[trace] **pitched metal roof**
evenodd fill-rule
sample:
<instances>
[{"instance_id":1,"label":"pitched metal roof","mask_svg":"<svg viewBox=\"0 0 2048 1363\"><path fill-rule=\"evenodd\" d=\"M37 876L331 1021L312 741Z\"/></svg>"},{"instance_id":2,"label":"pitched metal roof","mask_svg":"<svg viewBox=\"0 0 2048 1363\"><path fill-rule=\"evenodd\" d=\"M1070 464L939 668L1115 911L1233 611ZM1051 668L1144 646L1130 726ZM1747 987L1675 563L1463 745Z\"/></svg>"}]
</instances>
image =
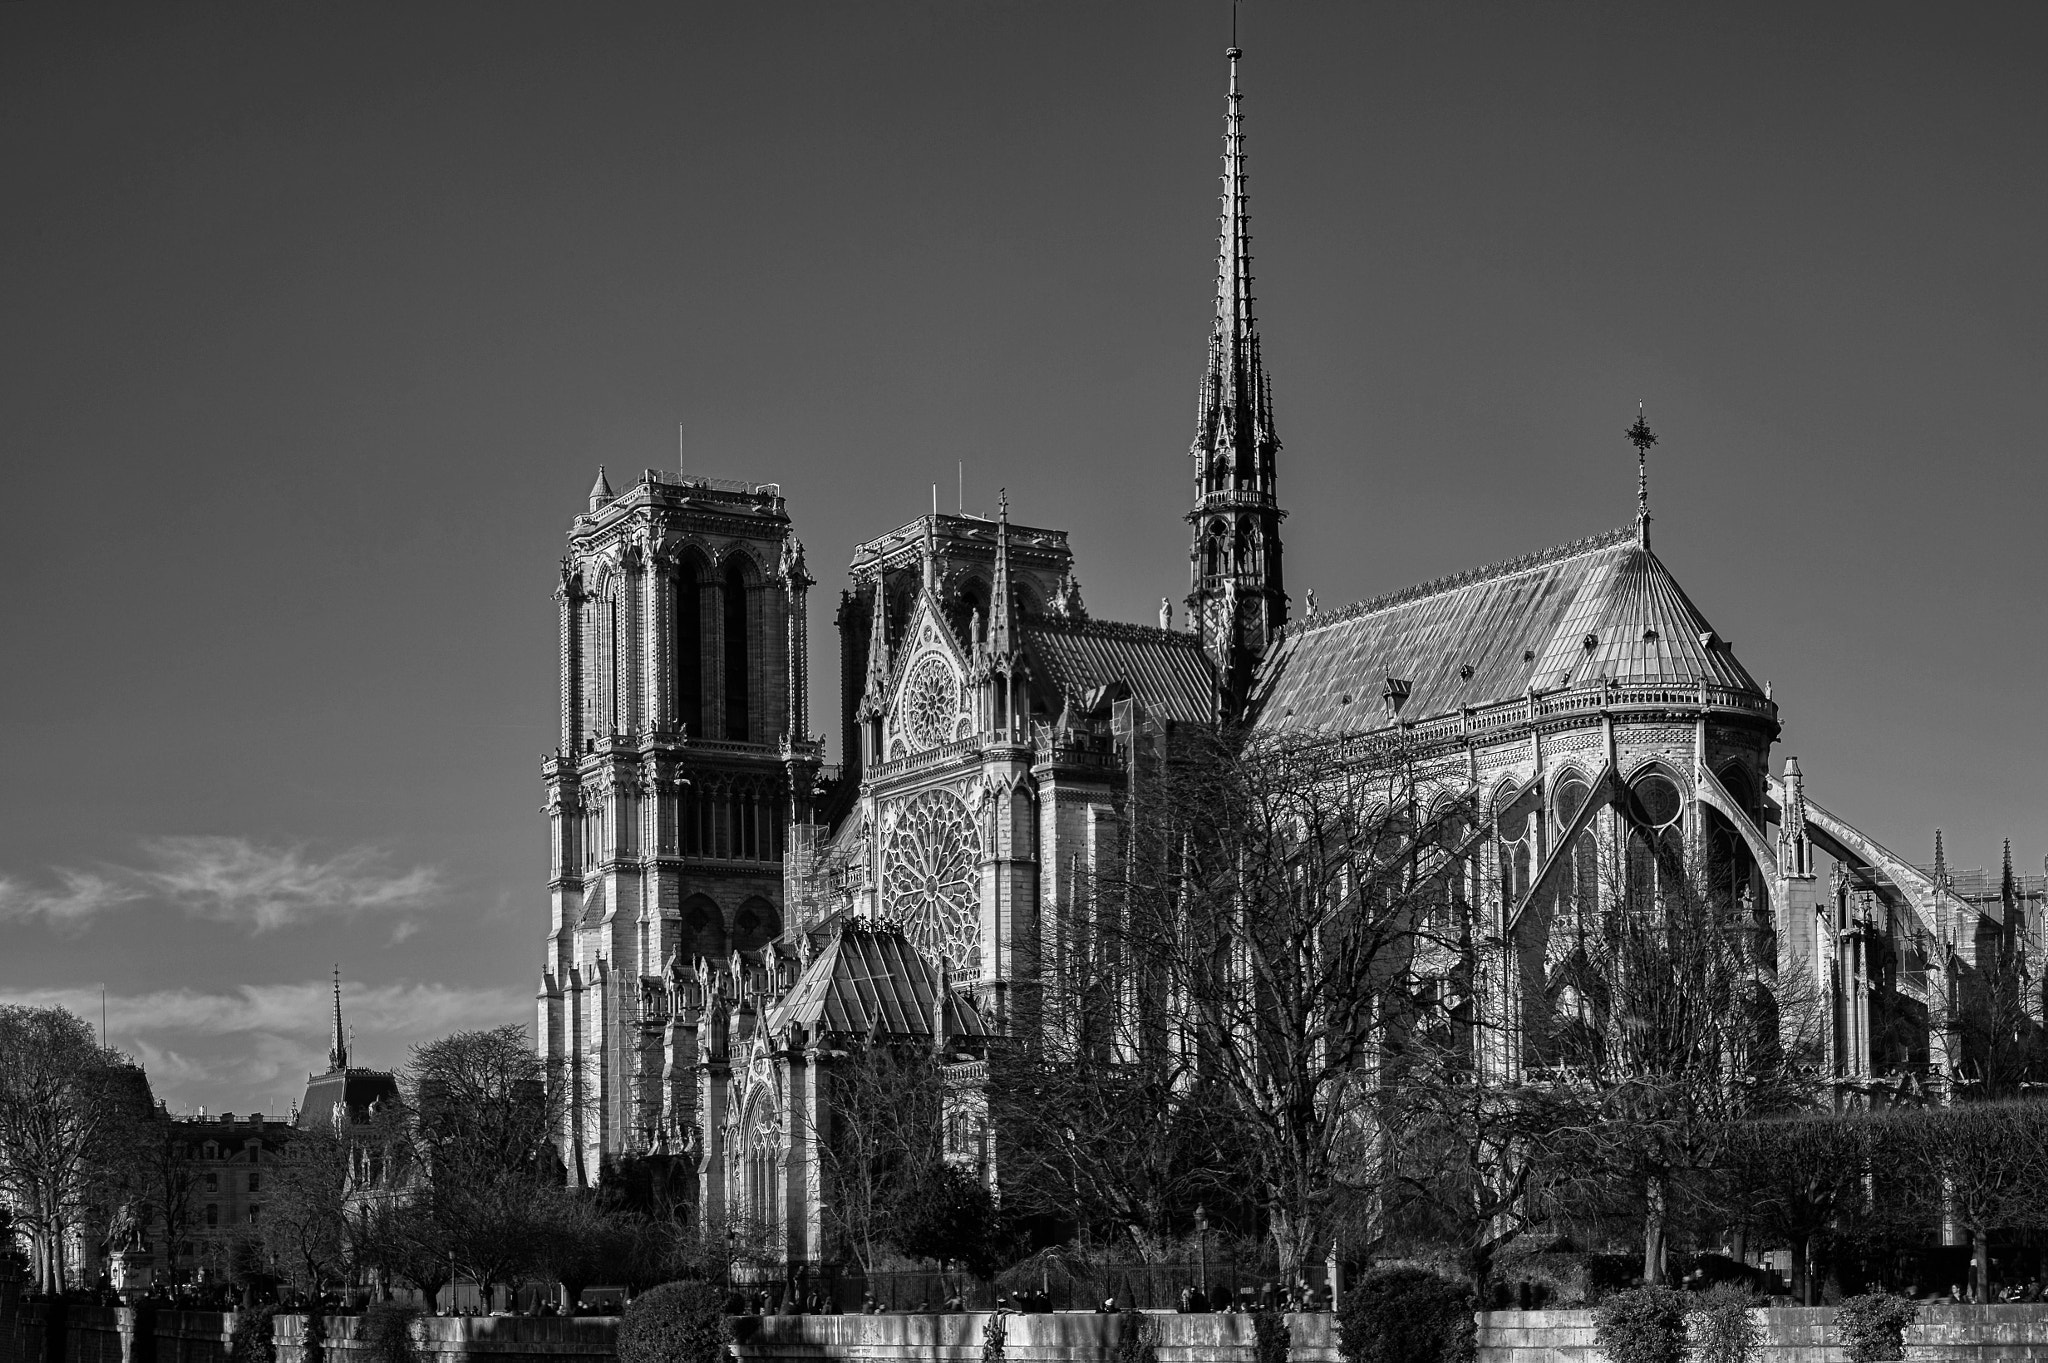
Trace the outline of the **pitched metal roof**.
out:
<instances>
[{"instance_id":1,"label":"pitched metal roof","mask_svg":"<svg viewBox=\"0 0 2048 1363\"><path fill-rule=\"evenodd\" d=\"M1257 725L1264 729L1304 728L1333 733L1367 732L1389 726L1389 715L1382 698L1387 678L1401 678L1413 686L1401 714L1410 721L1516 699L1532 689L1547 691L1599 681L1713 685L1762 692L1653 553L1638 544L1632 527L1357 604L1345 610L1293 624L1260 669Z\"/></svg>"},{"instance_id":2,"label":"pitched metal roof","mask_svg":"<svg viewBox=\"0 0 2048 1363\"><path fill-rule=\"evenodd\" d=\"M1020 629L1033 670L1051 691L1078 699L1096 688L1120 681L1127 684L1146 711L1162 717L1190 723L1208 722L1212 716L1215 682L1211 665L1196 635L1153 627L1103 621L1032 617L1023 622Z\"/></svg>"},{"instance_id":3,"label":"pitched metal roof","mask_svg":"<svg viewBox=\"0 0 2048 1363\"><path fill-rule=\"evenodd\" d=\"M938 973L897 929L847 923L815 955L788 993L772 1007L766 1024L771 1033L779 1034L793 1021L812 1034L876 1035L885 1039L931 1039L933 1001L941 986ZM945 1024L949 1038L978 1038L987 1034L978 1012L958 992L945 989Z\"/></svg>"}]
</instances>

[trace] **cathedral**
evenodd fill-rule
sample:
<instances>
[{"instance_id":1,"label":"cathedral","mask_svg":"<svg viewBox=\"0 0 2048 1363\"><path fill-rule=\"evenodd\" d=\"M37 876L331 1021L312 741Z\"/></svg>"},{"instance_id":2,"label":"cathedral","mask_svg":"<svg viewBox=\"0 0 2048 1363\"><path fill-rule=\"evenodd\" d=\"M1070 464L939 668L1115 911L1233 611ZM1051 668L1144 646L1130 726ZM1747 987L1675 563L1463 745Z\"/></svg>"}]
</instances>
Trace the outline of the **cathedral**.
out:
<instances>
[{"instance_id":1,"label":"cathedral","mask_svg":"<svg viewBox=\"0 0 2048 1363\"><path fill-rule=\"evenodd\" d=\"M1462 895L1506 949L1484 972L1497 1074L1510 1080L1537 1060L1522 1019L1559 1003L1572 924L1602 912L1607 868L1636 840L1715 852L1732 892L1826 1003L1828 1069L1843 1096L1967 1082L1971 1059L1953 1018L1973 975L2017 941L2039 956L2039 882L1972 895L1941 864L1913 866L1822 806L1793 758L1774 758L1779 708L1653 552L1645 487L1632 524L1334 610L1296 609L1283 575L1280 439L1255 323L1237 49L1230 49L1214 318L1193 441L1188 596L1144 624L1093 619L1082 598L1066 534L1009 515L926 514L855 547L837 609L843 764L831 769L810 730L807 560L781 486L648 470L617 488L601 469L560 570L560 745L542 762L550 838L550 919L538 999L538 1042L569 1095L560 1142L573 1176L594 1183L608 1158L657 1150L694 1159L706 1224L750 1224L783 1262L826 1259L832 1064L848 1039L929 1045L970 1078L993 1042L1036 1030L1040 963L1094 874L1123 854L1126 787L1135 754L1176 727L1238 723L1261 735L1361 740L1393 734L1429 781L1477 804L1493 854L1474 857ZM947 1157L995 1178L991 1133L971 1119L946 1122ZM1655 439L1640 417L1630 435L1641 459Z\"/></svg>"}]
</instances>

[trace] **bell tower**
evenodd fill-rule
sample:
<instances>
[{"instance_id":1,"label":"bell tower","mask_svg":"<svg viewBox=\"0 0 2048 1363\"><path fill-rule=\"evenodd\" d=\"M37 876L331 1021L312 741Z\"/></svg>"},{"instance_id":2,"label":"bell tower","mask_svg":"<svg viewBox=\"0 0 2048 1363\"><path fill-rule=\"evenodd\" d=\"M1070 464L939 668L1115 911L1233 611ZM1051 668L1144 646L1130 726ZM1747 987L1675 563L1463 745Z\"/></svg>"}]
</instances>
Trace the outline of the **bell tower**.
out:
<instances>
[{"instance_id":1,"label":"bell tower","mask_svg":"<svg viewBox=\"0 0 2048 1363\"><path fill-rule=\"evenodd\" d=\"M696 1016L683 1016L675 984L702 958L720 961L762 949L784 929L782 858L792 824L809 822L823 748L807 730L806 593L812 584L779 487L649 471L617 493L602 471L570 531L559 589L560 746L542 761L550 834L550 921L538 1000L540 1045L569 1096L561 1147L575 1177L593 1181L604 1157L676 1144L691 1125Z\"/></svg>"},{"instance_id":2,"label":"bell tower","mask_svg":"<svg viewBox=\"0 0 2048 1363\"><path fill-rule=\"evenodd\" d=\"M1192 529L1189 607L1190 623L1217 667L1227 712L1236 713L1248 693L1252 670L1287 620L1287 596L1284 588L1276 464L1280 444L1273 427L1270 382L1264 370L1253 308L1248 202L1238 72L1241 49L1227 51L1230 71L1219 234L1216 313L1200 395L1197 433L1190 449L1195 475L1195 503L1187 517Z\"/></svg>"}]
</instances>

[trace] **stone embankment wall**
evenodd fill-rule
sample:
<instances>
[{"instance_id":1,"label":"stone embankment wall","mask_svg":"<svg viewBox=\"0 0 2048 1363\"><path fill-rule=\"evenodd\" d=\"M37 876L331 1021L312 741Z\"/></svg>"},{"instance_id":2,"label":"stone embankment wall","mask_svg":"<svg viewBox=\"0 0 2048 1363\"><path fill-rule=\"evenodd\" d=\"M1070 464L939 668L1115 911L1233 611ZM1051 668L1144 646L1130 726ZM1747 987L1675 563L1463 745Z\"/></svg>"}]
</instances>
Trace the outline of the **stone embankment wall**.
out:
<instances>
[{"instance_id":1,"label":"stone embankment wall","mask_svg":"<svg viewBox=\"0 0 2048 1363\"><path fill-rule=\"evenodd\" d=\"M0 1287L0 1363L226 1363L234 1315L212 1312L122 1308L20 1301Z\"/></svg>"},{"instance_id":2,"label":"stone embankment wall","mask_svg":"<svg viewBox=\"0 0 2048 1363\"><path fill-rule=\"evenodd\" d=\"M601 1363L614 1357L617 1317L580 1317L461 1316L420 1318L416 1335L423 1363L534 1363L539 1356L571 1363ZM368 1349L358 1340L363 1318L352 1316L324 1316L326 1331L325 1350L329 1363L365 1363ZM277 1363L304 1363L305 1316L279 1314L273 1323Z\"/></svg>"},{"instance_id":3,"label":"stone embankment wall","mask_svg":"<svg viewBox=\"0 0 2048 1363\"><path fill-rule=\"evenodd\" d=\"M988 1312L944 1314L898 1313L871 1315L743 1317L735 1322L738 1363L819 1363L823 1360L850 1359L868 1363L980 1363ZM1108 1363L1124 1326L1118 1315L1061 1313L1007 1316L1004 1346L1004 1363ZM1233 1314L1149 1315L1157 1329L1158 1363L1252 1363L1254 1356L1253 1317ZM1287 1315L1290 1336L1290 1363L1341 1363L1331 1316L1324 1314Z\"/></svg>"},{"instance_id":4,"label":"stone embankment wall","mask_svg":"<svg viewBox=\"0 0 2048 1363\"><path fill-rule=\"evenodd\" d=\"M234 1314L27 1304L6 1284L0 1284L0 1363L225 1363ZM901 1315L742 1317L735 1322L739 1363L979 1363L987 1313ZM419 1325L425 1363L538 1363L543 1356L569 1363L606 1363L614 1354L617 1318L427 1317ZM1928 1304L1907 1338L1909 1360L1966 1363L2048 1358L2048 1304L1974 1307ZM1479 1318L1480 1363L1606 1363L1594 1346L1591 1311L1485 1312ZM1060 1314L1007 1317L1006 1363L1108 1363L1124 1325L1116 1315ZM1252 1319L1244 1315L1154 1315L1159 1363L1253 1363ZM1833 1308L1777 1308L1760 1312L1767 1338L1760 1363L1844 1363L1845 1351L1830 1339ZM1341 1363L1333 1321L1327 1314L1290 1315L1291 1363ZM325 1317L330 1363L366 1363L357 1317ZM304 1363L304 1316L276 1317L277 1363Z\"/></svg>"},{"instance_id":5,"label":"stone embankment wall","mask_svg":"<svg viewBox=\"0 0 2048 1363\"><path fill-rule=\"evenodd\" d=\"M1947 1363L1990 1363L1994 1360L2048 1360L2048 1304L1970 1306L1922 1304L1919 1322L1906 1333L1907 1354L1912 1363L1937 1360ZM1593 1313L1589 1310L1480 1313L1479 1363L1606 1363L1594 1344ZM1834 1341L1830 1326L1834 1307L1768 1309L1760 1311L1765 1339L1759 1363L1846 1363L1846 1349Z\"/></svg>"}]
</instances>

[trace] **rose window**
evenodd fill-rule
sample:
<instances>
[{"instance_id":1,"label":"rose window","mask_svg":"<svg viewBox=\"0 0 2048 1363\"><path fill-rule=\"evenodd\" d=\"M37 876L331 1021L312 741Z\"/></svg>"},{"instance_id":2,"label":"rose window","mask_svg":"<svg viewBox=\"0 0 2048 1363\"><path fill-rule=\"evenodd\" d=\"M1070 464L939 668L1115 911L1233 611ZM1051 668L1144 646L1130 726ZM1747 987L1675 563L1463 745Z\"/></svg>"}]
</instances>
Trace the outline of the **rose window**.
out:
<instances>
[{"instance_id":1,"label":"rose window","mask_svg":"<svg viewBox=\"0 0 2048 1363\"><path fill-rule=\"evenodd\" d=\"M916 795L902 807L885 844L883 879L884 914L927 959L944 962L956 971L971 971L978 967L979 891L979 846L970 811L958 797L942 790Z\"/></svg>"},{"instance_id":2,"label":"rose window","mask_svg":"<svg viewBox=\"0 0 2048 1363\"><path fill-rule=\"evenodd\" d=\"M904 686L899 707L899 724L911 747L920 751L932 748L951 739L958 708L958 688L952 669L942 657L929 654L914 667Z\"/></svg>"}]
</instances>

